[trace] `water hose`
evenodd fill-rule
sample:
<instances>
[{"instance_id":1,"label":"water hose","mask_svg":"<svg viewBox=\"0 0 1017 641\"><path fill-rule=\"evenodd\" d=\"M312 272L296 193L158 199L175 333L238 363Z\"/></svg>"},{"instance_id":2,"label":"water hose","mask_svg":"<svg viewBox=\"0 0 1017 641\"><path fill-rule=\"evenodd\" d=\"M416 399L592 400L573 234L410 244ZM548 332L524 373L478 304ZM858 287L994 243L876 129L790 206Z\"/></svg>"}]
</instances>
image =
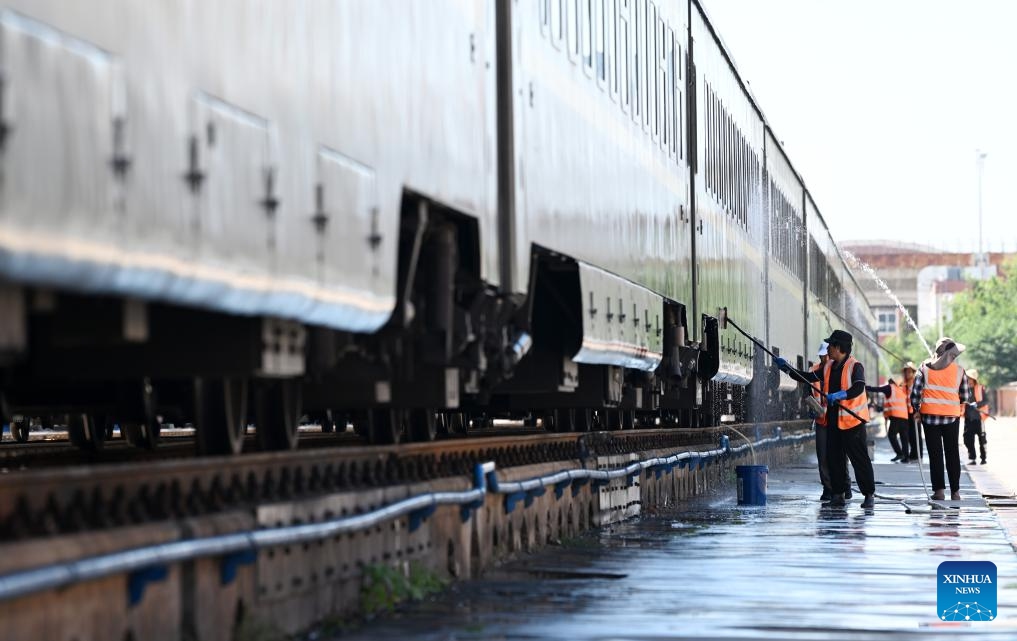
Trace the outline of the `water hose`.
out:
<instances>
[{"instance_id":1,"label":"water hose","mask_svg":"<svg viewBox=\"0 0 1017 641\"><path fill-rule=\"evenodd\" d=\"M727 314L727 308L720 308L718 315L721 328L725 327L729 324L758 347L775 359L780 357L768 349L757 339L738 326ZM793 368L788 368L787 374L792 378L801 383L805 384L818 393L822 394L821 388L814 383L806 379ZM850 409L838 403L833 404L859 420L861 425L867 424L869 422Z\"/></svg>"}]
</instances>

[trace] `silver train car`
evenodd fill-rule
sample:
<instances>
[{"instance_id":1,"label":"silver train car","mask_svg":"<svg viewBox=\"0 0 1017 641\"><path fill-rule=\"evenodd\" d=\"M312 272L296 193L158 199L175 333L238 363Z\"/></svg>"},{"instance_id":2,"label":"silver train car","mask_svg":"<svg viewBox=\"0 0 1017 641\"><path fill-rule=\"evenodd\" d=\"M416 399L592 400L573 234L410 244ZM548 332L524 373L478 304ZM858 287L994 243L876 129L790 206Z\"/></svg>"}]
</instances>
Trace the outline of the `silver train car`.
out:
<instances>
[{"instance_id":1,"label":"silver train car","mask_svg":"<svg viewBox=\"0 0 1017 641\"><path fill-rule=\"evenodd\" d=\"M562 431L761 420L800 415L800 393L747 338L717 325L718 308L791 361L804 366L827 328L845 326L874 340L874 319L811 199L697 0L293 0L150 0L1 0L0 7L0 367L5 421L32 416L64 421L79 447L98 448L114 422L137 446L155 447L162 421L194 423L200 453L237 453L252 422L262 449L293 448L303 415L329 429L349 423L371 441L427 440L499 417L522 417ZM866 340L855 346L866 362Z\"/></svg>"}]
</instances>

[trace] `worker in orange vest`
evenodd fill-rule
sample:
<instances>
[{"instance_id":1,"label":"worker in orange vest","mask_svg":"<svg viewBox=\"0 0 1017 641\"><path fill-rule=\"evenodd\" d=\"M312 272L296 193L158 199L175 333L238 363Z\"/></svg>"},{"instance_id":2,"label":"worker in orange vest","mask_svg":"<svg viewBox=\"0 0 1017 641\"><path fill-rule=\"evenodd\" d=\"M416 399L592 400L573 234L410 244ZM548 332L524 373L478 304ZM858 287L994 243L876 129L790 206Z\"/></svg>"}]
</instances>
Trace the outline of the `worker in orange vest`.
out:
<instances>
[{"instance_id":1,"label":"worker in orange vest","mask_svg":"<svg viewBox=\"0 0 1017 641\"><path fill-rule=\"evenodd\" d=\"M883 413L888 422L888 439L895 453L892 462L906 462L908 458L908 448L909 400L908 391L904 383L899 383L891 378L885 386L867 386L866 391L871 392L881 392L885 398Z\"/></svg>"},{"instance_id":2,"label":"worker in orange vest","mask_svg":"<svg viewBox=\"0 0 1017 641\"><path fill-rule=\"evenodd\" d=\"M816 435L816 450L819 474L823 490L820 501L829 501L832 497L832 490L826 456L828 437L826 418L826 398L815 388L810 386L806 392L815 399L822 408L822 413L817 414L814 418L814 423ZM828 360L827 342L823 342L816 353L820 361L811 367L810 371L814 373L821 370Z\"/></svg>"},{"instance_id":3,"label":"worker in orange vest","mask_svg":"<svg viewBox=\"0 0 1017 641\"><path fill-rule=\"evenodd\" d=\"M922 423L929 456L931 482L934 490L933 499L944 500L944 461L951 490L951 500L960 500L959 486L960 470L959 441L959 423L964 405L972 401L968 377L955 359L965 350L965 346L948 337L941 337L936 345L935 357L923 362L916 376L912 390L910 400Z\"/></svg>"},{"instance_id":4,"label":"worker in orange vest","mask_svg":"<svg viewBox=\"0 0 1017 641\"><path fill-rule=\"evenodd\" d=\"M975 440L977 436L981 452L981 463L986 465L986 446L985 423L989 416L989 406L984 385L979 384L979 372L975 369L969 369L966 373L971 384L974 401L968 404L965 409L964 434L964 441L969 457L969 465L976 465L976 457Z\"/></svg>"},{"instance_id":5,"label":"worker in orange vest","mask_svg":"<svg viewBox=\"0 0 1017 641\"><path fill-rule=\"evenodd\" d=\"M829 360L821 370L805 372L796 369L796 378L820 383L827 402L826 420L828 428L827 459L833 495L830 501L830 506L845 505L844 493L850 492L847 459L851 461L859 488L864 496L862 507L868 509L874 506L875 481L872 463L868 456L866 427L869 417L863 365L851 356L853 341L852 335L842 330L834 330L827 340ZM784 358L776 358L775 363L782 371L789 372L793 369ZM862 420L849 413L844 409L850 410Z\"/></svg>"}]
</instances>

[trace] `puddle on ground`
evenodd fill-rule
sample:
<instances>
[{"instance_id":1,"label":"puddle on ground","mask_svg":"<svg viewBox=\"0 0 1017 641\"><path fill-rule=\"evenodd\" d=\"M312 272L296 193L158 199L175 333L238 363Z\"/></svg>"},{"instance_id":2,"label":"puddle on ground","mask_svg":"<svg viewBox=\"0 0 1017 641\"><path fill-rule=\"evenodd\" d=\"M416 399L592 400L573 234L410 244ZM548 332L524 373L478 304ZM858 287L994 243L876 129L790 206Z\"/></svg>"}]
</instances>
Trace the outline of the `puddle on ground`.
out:
<instances>
[{"instance_id":1,"label":"puddle on ground","mask_svg":"<svg viewBox=\"0 0 1017 641\"><path fill-rule=\"evenodd\" d=\"M767 507L738 507L731 495L710 497L583 535L566 546L553 546L509 562L481 579L459 583L434 599L406 606L399 612L364 625L339 639L457 639L656 639L681 637L787 639L924 639L945 625L936 618L936 575L938 564L945 560L986 560L996 562L1000 581L998 620L964 628L965 637L1017 639L1017 559L994 514L974 501L956 511L907 514L899 503L878 502L874 510L861 511L859 495L844 508L821 508L812 465L770 472ZM912 482L903 475L896 483L886 471L876 473L889 489Z\"/></svg>"}]
</instances>

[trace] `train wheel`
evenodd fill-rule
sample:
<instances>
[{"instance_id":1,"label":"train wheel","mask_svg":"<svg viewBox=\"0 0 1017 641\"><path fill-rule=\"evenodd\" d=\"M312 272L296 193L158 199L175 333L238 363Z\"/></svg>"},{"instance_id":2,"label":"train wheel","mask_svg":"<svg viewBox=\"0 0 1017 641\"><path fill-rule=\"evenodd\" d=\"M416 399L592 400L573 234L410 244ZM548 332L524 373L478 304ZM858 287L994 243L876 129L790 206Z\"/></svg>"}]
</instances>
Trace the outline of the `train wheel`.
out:
<instances>
[{"instance_id":1,"label":"train wheel","mask_svg":"<svg viewBox=\"0 0 1017 641\"><path fill-rule=\"evenodd\" d=\"M357 410L349 413L349 420L352 424L354 433L363 438L368 439L370 435L370 411L366 410Z\"/></svg>"},{"instance_id":2,"label":"train wheel","mask_svg":"<svg viewBox=\"0 0 1017 641\"><path fill-rule=\"evenodd\" d=\"M156 411L156 399L155 392L150 380L146 378L142 381L139 389L140 393L140 399L139 412L142 418L120 423L122 437L135 447L152 450L157 446L161 433L161 420Z\"/></svg>"},{"instance_id":3,"label":"train wheel","mask_svg":"<svg viewBox=\"0 0 1017 641\"><path fill-rule=\"evenodd\" d=\"M337 421L333 418L333 414L332 410L325 410L323 414L319 417L319 421L322 433L335 433L337 430ZM342 431L345 431L345 422L343 420Z\"/></svg>"},{"instance_id":4,"label":"train wheel","mask_svg":"<svg viewBox=\"0 0 1017 641\"><path fill-rule=\"evenodd\" d=\"M68 433L71 443L81 450L92 451L101 450L106 436L107 419L103 416L96 416L85 413L75 413L68 415L67 426Z\"/></svg>"},{"instance_id":5,"label":"train wheel","mask_svg":"<svg viewBox=\"0 0 1017 641\"><path fill-rule=\"evenodd\" d=\"M607 430L614 431L622 429L622 410L615 408L606 408L603 412L605 426Z\"/></svg>"},{"instance_id":6,"label":"train wheel","mask_svg":"<svg viewBox=\"0 0 1017 641\"><path fill-rule=\"evenodd\" d=\"M429 442L435 440L437 433L437 429L435 413L429 410L414 409L410 410L408 418L410 440L414 442Z\"/></svg>"},{"instance_id":7,"label":"train wheel","mask_svg":"<svg viewBox=\"0 0 1017 641\"><path fill-rule=\"evenodd\" d=\"M25 443L29 440L30 432L30 418L25 416L10 421L10 428L12 436L18 443Z\"/></svg>"},{"instance_id":8,"label":"train wheel","mask_svg":"<svg viewBox=\"0 0 1017 641\"><path fill-rule=\"evenodd\" d=\"M373 444L397 444L402 440L403 430L403 411L387 408L370 409L368 441Z\"/></svg>"},{"instance_id":9,"label":"train wheel","mask_svg":"<svg viewBox=\"0 0 1017 641\"><path fill-rule=\"evenodd\" d=\"M442 438L449 437L451 433L449 427L449 420L450 412L442 412L436 414L435 419L436 430L437 432L437 437Z\"/></svg>"},{"instance_id":10,"label":"train wheel","mask_svg":"<svg viewBox=\"0 0 1017 641\"><path fill-rule=\"evenodd\" d=\"M120 425L123 437L132 445L139 448L151 450L157 448L161 433L161 423L156 418L143 422L125 422Z\"/></svg>"},{"instance_id":11,"label":"train wheel","mask_svg":"<svg viewBox=\"0 0 1017 641\"><path fill-rule=\"evenodd\" d=\"M448 412L446 416L447 420L447 427L450 435L457 436L465 436L467 433L468 420L464 412L458 411L453 412Z\"/></svg>"},{"instance_id":12,"label":"train wheel","mask_svg":"<svg viewBox=\"0 0 1017 641\"><path fill-rule=\"evenodd\" d=\"M575 410L569 409L556 409L551 411L550 416L554 431L560 433L575 432Z\"/></svg>"},{"instance_id":13,"label":"train wheel","mask_svg":"<svg viewBox=\"0 0 1017 641\"><path fill-rule=\"evenodd\" d=\"M196 443L199 454L208 455L238 454L242 450L247 421L247 409L248 381L242 378L195 379L195 401Z\"/></svg>"},{"instance_id":14,"label":"train wheel","mask_svg":"<svg viewBox=\"0 0 1017 641\"><path fill-rule=\"evenodd\" d=\"M623 410L621 418L621 428L625 430L635 429L636 425L636 412L633 410Z\"/></svg>"},{"instance_id":15,"label":"train wheel","mask_svg":"<svg viewBox=\"0 0 1017 641\"><path fill-rule=\"evenodd\" d=\"M556 417L553 411L548 411L540 417L541 425L546 432L553 432L557 431L557 424Z\"/></svg>"},{"instance_id":16,"label":"train wheel","mask_svg":"<svg viewBox=\"0 0 1017 641\"><path fill-rule=\"evenodd\" d=\"M596 429L595 419L593 410L588 408L578 408L571 411L574 417L572 421L573 431L582 432L589 432Z\"/></svg>"},{"instance_id":17,"label":"train wheel","mask_svg":"<svg viewBox=\"0 0 1017 641\"><path fill-rule=\"evenodd\" d=\"M255 421L258 440L261 450L291 450L297 447L299 421L301 414L302 393L299 381L291 380L266 381L258 386L255 397L256 413Z\"/></svg>"}]
</instances>

